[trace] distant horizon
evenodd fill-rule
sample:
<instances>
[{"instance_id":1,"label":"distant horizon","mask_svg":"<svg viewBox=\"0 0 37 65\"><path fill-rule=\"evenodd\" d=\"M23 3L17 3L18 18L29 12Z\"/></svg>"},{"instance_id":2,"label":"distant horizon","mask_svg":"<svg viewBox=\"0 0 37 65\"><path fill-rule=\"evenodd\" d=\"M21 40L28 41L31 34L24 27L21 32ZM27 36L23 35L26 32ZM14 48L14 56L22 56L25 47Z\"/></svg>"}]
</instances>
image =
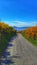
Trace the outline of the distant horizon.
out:
<instances>
[{"instance_id":1,"label":"distant horizon","mask_svg":"<svg viewBox=\"0 0 37 65\"><path fill-rule=\"evenodd\" d=\"M18 27L30 27L37 26L37 22L27 22L29 23L25 22L19 22L21 21L17 22L18 21L11 22L7 22L3 21L5 22L1 21L0 22L2 22L9 25L9 26Z\"/></svg>"}]
</instances>

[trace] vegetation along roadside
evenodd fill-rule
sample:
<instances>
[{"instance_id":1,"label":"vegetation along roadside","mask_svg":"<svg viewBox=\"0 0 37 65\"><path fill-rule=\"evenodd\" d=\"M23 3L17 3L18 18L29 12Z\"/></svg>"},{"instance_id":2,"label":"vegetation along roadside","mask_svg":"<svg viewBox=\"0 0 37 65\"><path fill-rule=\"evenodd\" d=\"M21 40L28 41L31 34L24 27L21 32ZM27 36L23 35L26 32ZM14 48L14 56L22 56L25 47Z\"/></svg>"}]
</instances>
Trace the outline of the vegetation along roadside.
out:
<instances>
[{"instance_id":1,"label":"vegetation along roadside","mask_svg":"<svg viewBox=\"0 0 37 65\"><path fill-rule=\"evenodd\" d=\"M11 38L16 35L16 30L13 30L15 29L7 24L0 22L0 56L1 56L6 47L6 46Z\"/></svg>"},{"instance_id":2,"label":"vegetation along roadside","mask_svg":"<svg viewBox=\"0 0 37 65\"><path fill-rule=\"evenodd\" d=\"M37 26L33 26L35 27L32 27L22 31L21 34L28 40L33 44L36 46L37 46Z\"/></svg>"}]
</instances>

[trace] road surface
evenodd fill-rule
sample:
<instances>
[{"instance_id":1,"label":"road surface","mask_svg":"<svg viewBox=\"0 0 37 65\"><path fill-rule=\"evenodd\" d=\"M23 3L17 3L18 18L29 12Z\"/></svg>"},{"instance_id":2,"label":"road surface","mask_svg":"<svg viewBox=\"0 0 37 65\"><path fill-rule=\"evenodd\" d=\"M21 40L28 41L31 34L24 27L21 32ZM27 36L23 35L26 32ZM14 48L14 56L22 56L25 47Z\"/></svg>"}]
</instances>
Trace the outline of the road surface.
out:
<instances>
[{"instance_id":1,"label":"road surface","mask_svg":"<svg viewBox=\"0 0 37 65\"><path fill-rule=\"evenodd\" d=\"M14 55L18 56L13 60L15 61L15 65L37 65L37 47L34 46L29 42L25 39L24 38L21 34L17 34L16 41L15 39L16 49L16 54Z\"/></svg>"},{"instance_id":2,"label":"road surface","mask_svg":"<svg viewBox=\"0 0 37 65\"><path fill-rule=\"evenodd\" d=\"M11 40L12 41L8 43L13 44L13 46L11 47L9 47L5 50L8 52L10 52L10 56L11 60L15 63L9 65L37 65L37 47L36 47L33 45L28 41L20 34L17 34L17 37L15 39Z\"/></svg>"}]
</instances>

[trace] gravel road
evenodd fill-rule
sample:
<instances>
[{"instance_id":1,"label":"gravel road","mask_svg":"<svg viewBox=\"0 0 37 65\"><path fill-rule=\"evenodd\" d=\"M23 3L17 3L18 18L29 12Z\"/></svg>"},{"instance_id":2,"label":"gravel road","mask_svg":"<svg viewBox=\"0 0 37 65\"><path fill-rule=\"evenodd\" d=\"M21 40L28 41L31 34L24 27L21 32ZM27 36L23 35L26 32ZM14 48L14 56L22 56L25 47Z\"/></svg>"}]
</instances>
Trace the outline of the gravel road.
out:
<instances>
[{"instance_id":1,"label":"gravel road","mask_svg":"<svg viewBox=\"0 0 37 65\"><path fill-rule=\"evenodd\" d=\"M30 43L30 42L25 39L24 38L21 34L17 34L16 41L15 39L16 49L15 59L14 57L15 64L13 65L37 65L37 47L36 47Z\"/></svg>"},{"instance_id":2,"label":"gravel road","mask_svg":"<svg viewBox=\"0 0 37 65\"><path fill-rule=\"evenodd\" d=\"M14 45L10 47L10 45L6 50L6 52L9 52L11 54L9 56L10 58L14 63L8 65L37 65L37 47L36 47L33 45L28 41L20 34L18 33L16 37L15 38L11 40L12 41L8 43ZM6 64L1 64L4 65Z\"/></svg>"}]
</instances>

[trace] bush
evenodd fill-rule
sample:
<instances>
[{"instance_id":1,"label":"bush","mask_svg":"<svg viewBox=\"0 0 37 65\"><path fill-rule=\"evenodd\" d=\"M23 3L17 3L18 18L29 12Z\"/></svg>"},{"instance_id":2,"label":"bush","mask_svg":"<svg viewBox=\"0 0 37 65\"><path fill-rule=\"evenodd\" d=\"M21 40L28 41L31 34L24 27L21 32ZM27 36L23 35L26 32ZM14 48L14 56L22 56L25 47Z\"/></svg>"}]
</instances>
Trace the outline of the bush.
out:
<instances>
[{"instance_id":1,"label":"bush","mask_svg":"<svg viewBox=\"0 0 37 65\"><path fill-rule=\"evenodd\" d=\"M6 24L1 22L0 25L0 53L1 53L3 52L6 47L6 44L7 46L9 39L10 41L10 38L16 35L16 32L13 27L10 26ZM1 54L0 54L0 55L1 55Z\"/></svg>"}]
</instances>

